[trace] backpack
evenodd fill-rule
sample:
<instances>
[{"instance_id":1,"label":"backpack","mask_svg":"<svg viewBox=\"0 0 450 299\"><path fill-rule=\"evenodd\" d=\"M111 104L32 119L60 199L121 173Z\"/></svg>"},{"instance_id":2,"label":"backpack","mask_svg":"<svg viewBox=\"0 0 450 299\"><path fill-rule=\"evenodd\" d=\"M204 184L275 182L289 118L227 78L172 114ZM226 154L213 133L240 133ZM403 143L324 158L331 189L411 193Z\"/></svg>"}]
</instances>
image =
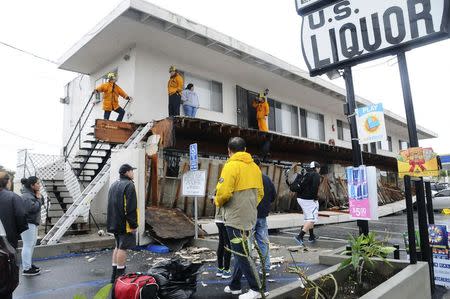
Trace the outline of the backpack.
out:
<instances>
[{"instance_id":1,"label":"backpack","mask_svg":"<svg viewBox=\"0 0 450 299\"><path fill-rule=\"evenodd\" d=\"M15 290L19 283L19 268L17 264L17 253L15 249L11 246L6 237L6 233L0 220L0 294L11 294Z\"/></svg>"},{"instance_id":2,"label":"backpack","mask_svg":"<svg viewBox=\"0 0 450 299\"><path fill-rule=\"evenodd\" d=\"M115 282L113 291L115 299L157 299L159 287L154 277L140 273L131 273L120 276Z\"/></svg>"},{"instance_id":3,"label":"backpack","mask_svg":"<svg viewBox=\"0 0 450 299\"><path fill-rule=\"evenodd\" d=\"M307 179L307 174L306 172L302 170L299 174L298 172L295 178L291 184L290 185L288 181L286 181L291 191L294 192L300 193L305 187Z\"/></svg>"}]
</instances>

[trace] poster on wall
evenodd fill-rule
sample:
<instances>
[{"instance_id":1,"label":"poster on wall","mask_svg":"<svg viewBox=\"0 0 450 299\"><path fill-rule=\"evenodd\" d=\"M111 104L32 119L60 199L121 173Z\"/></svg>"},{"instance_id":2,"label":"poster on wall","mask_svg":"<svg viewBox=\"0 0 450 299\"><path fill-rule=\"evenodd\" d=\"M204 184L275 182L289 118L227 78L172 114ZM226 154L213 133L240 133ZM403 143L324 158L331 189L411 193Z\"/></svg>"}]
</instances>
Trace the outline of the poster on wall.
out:
<instances>
[{"instance_id":1,"label":"poster on wall","mask_svg":"<svg viewBox=\"0 0 450 299\"><path fill-rule=\"evenodd\" d=\"M347 167L346 169L349 204L349 211L351 219L370 220L378 220L378 199L376 179L376 171L375 167L367 167L364 165L357 167Z\"/></svg>"},{"instance_id":2,"label":"poster on wall","mask_svg":"<svg viewBox=\"0 0 450 299\"><path fill-rule=\"evenodd\" d=\"M398 158L397 156L399 178L403 178L406 174L413 177L436 176L440 175L439 174L439 166L437 156L434 152L432 148L426 148L416 147L400 151Z\"/></svg>"},{"instance_id":3,"label":"poster on wall","mask_svg":"<svg viewBox=\"0 0 450 299\"><path fill-rule=\"evenodd\" d=\"M360 144L366 144L374 142L382 141L386 141L387 138L384 115L383 104L378 104L362 107L355 110L358 134Z\"/></svg>"}]
</instances>

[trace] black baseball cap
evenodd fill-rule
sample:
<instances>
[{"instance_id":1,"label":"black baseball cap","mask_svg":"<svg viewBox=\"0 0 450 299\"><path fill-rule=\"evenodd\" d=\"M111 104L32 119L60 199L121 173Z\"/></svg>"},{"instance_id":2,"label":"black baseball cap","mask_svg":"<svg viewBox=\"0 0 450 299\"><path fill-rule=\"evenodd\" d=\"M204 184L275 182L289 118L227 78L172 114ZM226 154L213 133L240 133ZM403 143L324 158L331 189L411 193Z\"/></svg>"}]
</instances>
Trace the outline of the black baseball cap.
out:
<instances>
[{"instance_id":1,"label":"black baseball cap","mask_svg":"<svg viewBox=\"0 0 450 299\"><path fill-rule=\"evenodd\" d=\"M137 169L128 164L124 164L120 166L119 170L119 174L124 174L129 171L132 170Z\"/></svg>"}]
</instances>

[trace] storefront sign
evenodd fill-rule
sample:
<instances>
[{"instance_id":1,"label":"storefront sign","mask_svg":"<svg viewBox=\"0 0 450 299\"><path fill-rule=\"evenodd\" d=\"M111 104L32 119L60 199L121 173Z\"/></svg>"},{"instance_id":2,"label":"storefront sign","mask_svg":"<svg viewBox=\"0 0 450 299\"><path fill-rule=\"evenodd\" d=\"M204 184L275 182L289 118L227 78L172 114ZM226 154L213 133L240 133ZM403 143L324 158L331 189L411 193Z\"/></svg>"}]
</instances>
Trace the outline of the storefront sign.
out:
<instances>
[{"instance_id":1,"label":"storefront sign","mask_svg":"<svg viewBox=\"0 0 450 299\"><path fill-rule=\"evenodd\" d=\"M402 178L406 175L414 177L435 176L439 176L439 167L438 163L437 156L433 151L432 148L423 148L417 147L415 148L410 148L406 150L402 150L397 158L398 164L398 169L399 177Z\"/></svg>"},{"instance_id":2,"label":"storefront sign","mask_svg":"<svg viewBox=\"0 0 450 299\"><path fill-rule=\"evenodd\" d=\"M358 167L348 167L346 168L349 205L349 212L352 219L373 220L378 220L378 199L376 179L376 167L367 167L363 165Z\"/></svg>"},{"instance_id":3,"label":"storefront sign","mask_svg":"<svg viewBox=\"0 0 450 299\"><path fill-rule=\"evenodd\" d=\"M395 54L401 49L408 50L449 37L449 0L395 0L383 1L348 0L330 4L304 16L302 24L302 51L311 76L319 75L331 70L342 68L385 56ZM318 1L307 2L296 5L301 7L311 5Z\"/></svg>"},{"instance_id":4,"label":"storefront sign","mask_svg":"<svg viewBox=\"0 0 450 299\"><path fill-rule=\"evenodd\" d=\"M365 144L380 141L386 141L387 137L385 123L383 105L381 104L377 104L356 109L356 118L359 141L360 144Z\"/></svg>"}]
</instances>

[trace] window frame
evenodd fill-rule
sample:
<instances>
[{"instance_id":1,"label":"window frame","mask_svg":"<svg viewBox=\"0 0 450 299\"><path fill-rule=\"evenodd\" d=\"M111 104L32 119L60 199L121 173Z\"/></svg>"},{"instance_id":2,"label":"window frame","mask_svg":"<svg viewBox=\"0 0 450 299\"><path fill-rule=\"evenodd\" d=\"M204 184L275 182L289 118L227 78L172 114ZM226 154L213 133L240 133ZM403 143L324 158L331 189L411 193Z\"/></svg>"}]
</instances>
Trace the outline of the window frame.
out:
<instances>
[{"instance_id":1,"label":"window frame","mask_svg":"<svg viewBox=\"0 0 450 299\"><path fill-rule=\"evenodd\" d=\"M187 82L186 77L192 77L193 79L205 81L209 83L210 90L209 106L210 108L205 107L200 105L200 98L199 101L199 109L219 113L223 113L224 109L223 100L223 84L222 82L207 78L198 74L183 70L178 70L178 72L183 78L184 85L183 88L184 90L188 84L192 82ZM212 104L213 86L214 82L220 85L220 91L221 89L220 98L220 110L215 110L213 109L214 105ZM195 89L195 85L194 83L194 87Z\"/></svg>"}]
</instances>

